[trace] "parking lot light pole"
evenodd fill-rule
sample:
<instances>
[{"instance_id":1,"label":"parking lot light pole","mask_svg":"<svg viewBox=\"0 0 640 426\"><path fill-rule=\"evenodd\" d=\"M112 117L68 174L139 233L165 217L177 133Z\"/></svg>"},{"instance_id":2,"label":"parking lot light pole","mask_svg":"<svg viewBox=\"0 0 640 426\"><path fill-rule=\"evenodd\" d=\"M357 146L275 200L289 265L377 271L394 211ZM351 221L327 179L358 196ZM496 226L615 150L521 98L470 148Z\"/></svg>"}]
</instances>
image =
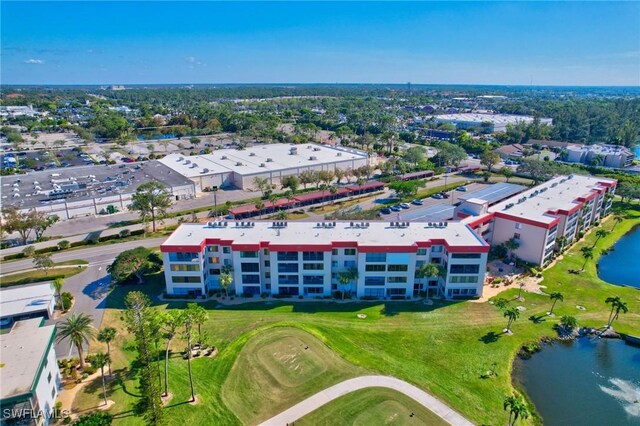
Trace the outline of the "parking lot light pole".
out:
<instances>
[{"instance_id":1,"label":"parking lot light pole","mask_svg":"<svg viewBox=\"0 0 640 426\"><path fill-rule=\"evenodd\" d=\"M212 190L214 195L214 219L217 215L217 196L218 186L212 186Z\"/></svg>"}]
</instances>

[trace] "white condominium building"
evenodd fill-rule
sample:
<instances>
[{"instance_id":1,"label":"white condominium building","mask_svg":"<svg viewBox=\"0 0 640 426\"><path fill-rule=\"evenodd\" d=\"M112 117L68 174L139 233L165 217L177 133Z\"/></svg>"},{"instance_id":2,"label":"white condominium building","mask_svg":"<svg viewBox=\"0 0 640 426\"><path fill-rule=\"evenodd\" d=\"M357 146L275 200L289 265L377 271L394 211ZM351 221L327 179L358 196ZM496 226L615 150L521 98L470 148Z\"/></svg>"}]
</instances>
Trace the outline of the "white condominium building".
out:
<instances>
[{"instance_id":1,"label":"white condominium building","mask_svg":"<svg viewBox=\"0 0 640 426\"><path fill-rule=\"evenodd\" d=\"M266 221L248 222L219 221L206 224L182 224L161 246L164 261L167 293L173 295L204 295L220 289L220 276L227 264L232 268L233 282L231 292L238 295L257 295L261 294L312 297L330 296L336 291L344 291L358 297L383 298L404 298L426 293L443 295L448 298L478 297L482 294L489 245L464 223L442 222L270 222ZM442 266L445 276L420 278L416 277L416 269L428 261ZM357 276L349 283L339 283L340 272L358 270Z\"/></svg>"},{"instance_id":2,"label":"white condominium building","mask_svg":"<svg viewBox=\"0 0 640 426\"><path fill-rule=\"evenodd\" d=\"M467 212L474 210L474 215L464 218L463 222L468 224L481 236L493 245L503 243L514 238L520 245L513 253L520 259L539 265L543 265L549 262L555 249L561 245L565 246L571 243L579 232L588 229L594 222L607 215L611 209L612 197L617 185L617 180L583 175L570 175L557 177L490 207L481 204L481 200L468 200Z\"/></svg>"}]
</instances>

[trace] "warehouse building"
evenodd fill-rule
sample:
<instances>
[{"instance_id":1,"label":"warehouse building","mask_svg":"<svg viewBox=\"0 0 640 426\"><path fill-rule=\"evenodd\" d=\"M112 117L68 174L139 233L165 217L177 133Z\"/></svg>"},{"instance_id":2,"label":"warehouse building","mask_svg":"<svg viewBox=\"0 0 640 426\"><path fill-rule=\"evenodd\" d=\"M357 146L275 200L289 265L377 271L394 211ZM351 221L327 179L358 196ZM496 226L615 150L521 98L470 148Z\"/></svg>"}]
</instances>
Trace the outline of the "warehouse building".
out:
<instances>
[{"instance_id":1,"label":"warehouse building","mask_svg":"<svg viewBox=\"0 0 640 426\"><path fill-rule=\"evenodd\" d=\"M477 211L466 210L470 215L462 220L492 245L504 243L514 238L520 245L513 253L520 259L538 265L544 265L551 261L553 252L561 245L566 246L574 241L579 232L585 231L601 218L609 214L612 203L612 195L615 191L618 180L582 175L558 176L540 185L518 194L490 207L485 203L476 202L477 207ZM475 198L466 202L475 202Z\"/></svg>"},{"instance_id":2,"label":"warehouse building","mask_svg":"<svg viewBox=\"0 0 640 426\"><path fill-rule=\"evenodd\" d=\"M433 222L419 223L399 222L261 222L215 221L207 224L183 224L160 246L164 262L167 293L173 295L205 295L220 288L220 277L226 267L232 267L233 281L232 292L238 295L272 295L314 297L328 296L342 290L357 297L386 298L410 298L421 294L442 295L448 298L469 298L481 296L484 280L489 245L463 223ZM416 278L416 269L427 261L443 266L445 277ZM339 283L339 273L354 269L358 270L358 276L347 283Z\"/></svg>"},{"instance_id":3,"label":"warehouse building","mask_svg":"<svg viewBox=\"0 0 640 426\"><path fill-rule=\"evenodd\" d=\"M534 117L517 115L477 113L455 113L453 114L444 114L435 116L436 122L454 124L459 129L468 129L473 127L477 127L491 133L506 131L507 125L513 125L521 123L528 124L534 122ZM540 118L541 124L552 125L552 119L550 118Z\"/></svg>"},{"instance_id":4,"label":"warehouse building","mask_svg":"<svg viewBox=\"0 0 640 426\"><path fill-rule=\"evenodd\" d=\"M198 192L212 187L250 189L255 189L254 178L265 178L272 184L278 184L283 177L299 174L308 170L327 171L354 169L368 164L368 155L364 152L356 149L335 147L308 143L299 145L279 144L256 145L242 150L232 149L217 150L210 154L187 156L179 154L170 154L159 161L181 175L193 181Z\"/></svg>"}]
</instances>

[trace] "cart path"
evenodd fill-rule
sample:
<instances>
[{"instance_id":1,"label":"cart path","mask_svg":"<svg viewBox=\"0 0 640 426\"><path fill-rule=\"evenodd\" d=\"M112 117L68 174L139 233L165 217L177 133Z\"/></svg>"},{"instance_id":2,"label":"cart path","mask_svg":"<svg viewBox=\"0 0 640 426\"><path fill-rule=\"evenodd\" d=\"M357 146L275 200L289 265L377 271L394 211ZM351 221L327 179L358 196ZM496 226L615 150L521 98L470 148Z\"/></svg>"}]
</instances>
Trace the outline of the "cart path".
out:
<instances>
[{"instance_id":1,"label":"cart path","mask_svg":"<svg viewBox=\"0 0 640 426\"><path fill-rule=\"evenodd\" d=\"M373 375L354 378L344 381L323 390L264 422L258 426L285 426L292 423L328 403L351 392L370 387L381 387L393 389L413 399L452 425L459 426L469 426L474 424L436 398L415 386L393 377Z\"/></svg>"}]
</instances>

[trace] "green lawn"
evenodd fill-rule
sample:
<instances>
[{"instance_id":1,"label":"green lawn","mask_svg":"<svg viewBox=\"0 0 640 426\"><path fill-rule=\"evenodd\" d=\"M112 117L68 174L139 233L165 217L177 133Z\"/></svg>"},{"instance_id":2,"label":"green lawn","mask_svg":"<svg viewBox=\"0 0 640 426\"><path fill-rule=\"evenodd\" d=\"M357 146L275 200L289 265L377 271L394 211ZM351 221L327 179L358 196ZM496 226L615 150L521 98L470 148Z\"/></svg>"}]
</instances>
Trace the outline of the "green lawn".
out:
<instances>
[{"instance_id":1,"label":"green lawn","mask_svg":"<svg viewBox=\"0 0 640 426\"><path fill-rule=\"evenodd\" d=\"M398 425L422 425L439 426L448 424L438 416L407 396L394 390L386 388L367 388L350 393L331 402L302 418L296 421L296 425L305 426L343 426Z\"/></svg>"},{"instance_id":2,"label":"green lawn","mask_svg":"<svg viewBox=\"0 0 640 426\"><path fill-rule=\"evenodd\" d=\"M580 325L598 327L604 325L609 313L604 298L615 295L627 301L630 312L621 316L614 326L620 332L640 334L640 292L636 289L609 285L598 279L595 273L595 261L590 261L585 272L579 275L568 274L567 269L579 269L582 264L579 247L595 242L594 232L565 254L565 258L543 274L547 291L560 290L566 299L555 307L556 318L545 317L551 303L547 295L527 294L524 302L510 302L527 308L512 328L515 335L509 336L500 333L507 323L495 306L486 303L436 301L431 307L419 302L365 302L340 304L317 302L257 302L227 307L216 306L217 301L203 304L209 311L209 321L203 327L220 352L215 359L196 359L193 363L196 393L200 395L201 403L195 407L185 403L189 394L185 361L176 356L170 362L170 387L175 396L167 410L168 423L174 425L210 423L214 418L216 424L240 424L274 415L327 385L363 371L394 376L407 381L431 393L477 423L494 424L506 422L508 415L501 410L504 395L514 392L510 375L513 359L523 344L556 335L552 327L563 314L575 315ZM121 382L110 382L110 398L117 403L110 411L116 415L116 425L143 425L143 420L131 415L131 408L136 399L136 386L127 369L134 355L133 351L121 349L131 347L121 320L122 299L132 287L116 288L109 297L102 325L114 325L121 333L112 347L115 367L123 372ZM322 348L322 358L332 359L331 363L324 363L309 354L300 359L300 366L305 368L308 381L292 372L275 353L285 349L297 357L296 346L303 343L313 348ZM621 235L640 223L640 208L636 205L626 210L627 219L616 226L612 234L597 243L597 251L610 245ZM74 409L84 410L96 406L99 399L99 385L78 396ZM145 290L154 297L162 291L162 274L150 278ZM496 362L497 377L486 379L480 377ZM174 309L184 307L185 303L158 304L159 309ZM514 299L518 289L511 289L500 296ZM184 349L184 341L175 341L174 352ZM610 218L603 226L609 230L614 226ZM368 314L365 320L357 318L358 312ZM576 305L586 306L586 311L577 310ZM540 423L534 416L529 422Z\"/></svg>"},{"instance_id":3,"label":"green lawn","mask_svg":"<svg viewBox=\"0 0 640 426\"><path fill-rule=\"evenodd\" d=\"M4 288L7 287L45 281L51 281L57 278L67 278L77 274L85 270L84 268L76 267L66 267L60 268L50 269L46 275L43 270L35 270L19 273L4 276L0 278L0 287Z\"/></svg>"}]
</instances>

